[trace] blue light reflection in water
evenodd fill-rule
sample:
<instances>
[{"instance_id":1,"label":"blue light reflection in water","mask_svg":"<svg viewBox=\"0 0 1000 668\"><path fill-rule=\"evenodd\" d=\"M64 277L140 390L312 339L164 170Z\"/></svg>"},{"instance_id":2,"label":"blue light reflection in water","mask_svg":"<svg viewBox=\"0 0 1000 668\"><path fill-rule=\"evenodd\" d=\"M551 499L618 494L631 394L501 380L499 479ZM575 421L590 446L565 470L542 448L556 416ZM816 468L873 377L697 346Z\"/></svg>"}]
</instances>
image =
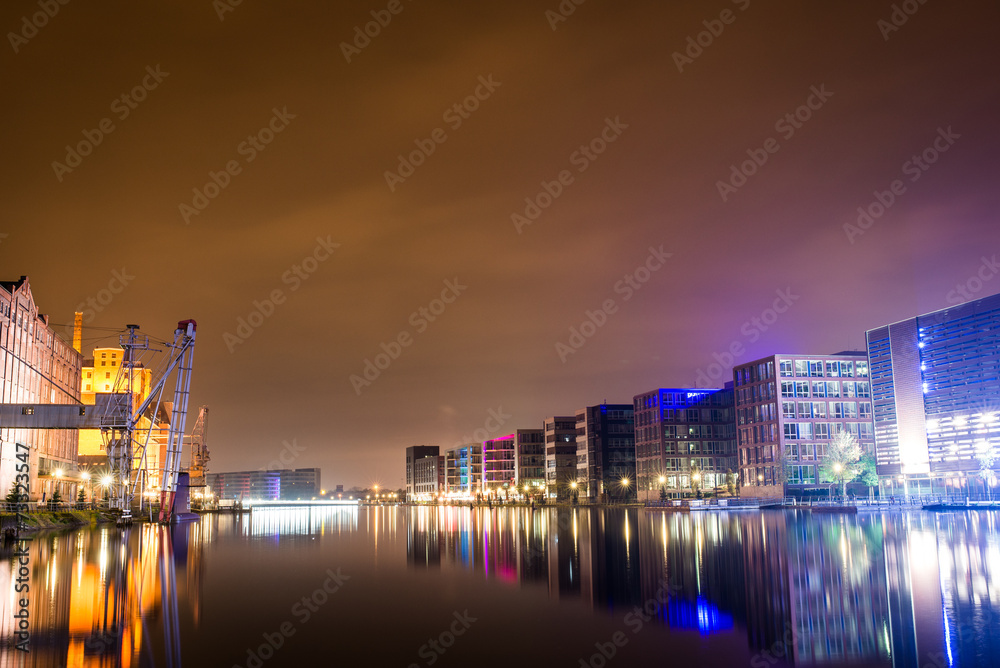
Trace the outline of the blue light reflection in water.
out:
<instances>
[{"instance_id":1,"label":"blue light reflection in water","mask_svg":"<svg viewBox=\"0 0 1000 668\"><path fill-rule=\"evenodd\" d=\"M315 588L329 568L345 565L351 589L288 642L280 663L306 659L325 648L330 629L355 628L338 636L338 657L369 660L376 651L388 662L408 666L429 630L422 627L441 593L452 607L473 607L484 622L463 641L463 651L490 659L481 665L508 665L526 653L567 652L584 656L617 629L629 632L629 615L642 614L644 631L622 650L622 665L660 665L663 655L713 665L720 660L744 664L773 652L795 665L952 666L1000 666L1000 540L997 511L934 514L927 512L813 516L797 512L662 513L619 509L433 508L387 507L343 510L296 508L262 510L243 517L210 516L171 528L140 524L126 531L107 526L41 534L28 544L30 557L32 665L85 667L165 665L245 665L245 650L288 617L293 601ZM8 545L7 568L0 569L0 632L9 639L15 630L17 559ZM365 639L364 626L385 615L390 605L408 612L394 623L394 636L374 646ZM0 665L21 665L10 644L0 647ZM523 643L497 642L501 627L506 637L525 638ZM579 631L587 623L608 631ZM545 609L544 625L532 615Z\"/></svg>"}]
</instances>

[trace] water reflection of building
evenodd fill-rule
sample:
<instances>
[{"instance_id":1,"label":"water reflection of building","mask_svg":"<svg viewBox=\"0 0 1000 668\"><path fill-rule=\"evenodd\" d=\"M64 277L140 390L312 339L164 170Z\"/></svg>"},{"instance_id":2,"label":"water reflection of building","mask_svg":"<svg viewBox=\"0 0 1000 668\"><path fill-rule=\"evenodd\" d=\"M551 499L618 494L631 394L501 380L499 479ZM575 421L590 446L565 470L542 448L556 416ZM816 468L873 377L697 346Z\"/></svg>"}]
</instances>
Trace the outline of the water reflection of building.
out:
<instances>
[{"instance_id":1,"label":"water reflection of building","mask_svg":"<svg viewBox=\"0 0 1000 668\"><path fill-rule=\"evenodd\" d=\"M300 536L317 536L345 531L353 532L357 530L358 516L357 506L312 506L294 507L255 508L252 513L237 515L234 527L235 532L243 536L276 538Z\"/></svg>"},{"instance_id":2,"label":"water reflection of building","mask_svg":"<svg viewBox=\"0 0 1000 668\"><path fill-rule=\"evenodd\" d=\"M546 583L549 597L618 614L649 603L654 617L667 626L710 634L744 633L749 646L762 657L786 655L795 666L849 664L904 666L996 665L1000 658L1000 618L990 605L1000 599L1000 589L991 576L1000 570L1000 547L996 512L937 517L928 513L824 516L790 512L665 513L593 508L481 509L423 507L407 509L407 554L410 565L463 568L524 585Z\"/></svg>"},{"instance_id":3,"label":"water reflection of building","mask_svg":"<svg viewBox=\"0 0 1000 668\"><path fill-rule=\"evenodd\" d=\"M178 596L198 607L202 572L202 537L187 540L192 524L169 528L148 525L125 531L106 526L69 533L42 534L29 544L30 590L29 603L31 665L35 666L103 667L140 665L140 654L165 655L164 638L180 659ZM7 592L0 622L0 633L11 637L14 609L17 561L0 573L0 584ZM0 651L0 663L17 658L14 649L7 647ZM161 636L152 625L164 626ZM179 541L182 549L174 551Z\"/></svg>"},{"instance_id":4,"label":"water reflection of building","mask_svg":"<svg viewBox=\"0 0 1000 668\"><path fill-rule=\"evenodd\" d=\"M888 661L890 657L890 612L886 588L879 578L872 577L872 573L885 573L882 527L873 517L848 518L841 516L803 517L785 515L788 519L787 574L794 641L794 659L797 664L874 660Z\"/></svg>"},{"instance_id":5,"label":"water reflection of building","mask_svg":"<svg viewBox=\"0 0 1000 668\"><path fill-rule=\"evenodd\" d=\"M993 666L1000 664L1000 612L995 607L1000 599L1000 537L997 532L999 516L994 512L972 512L944 515L919 514L907 527L910 566L914 606L932 611L925 624L934 631L920 629L924 637L930 636L935 642L918 644L920 665L935 661L952 666L971 664Z\"/></svg>"},{"instance_id":6,"label":"water reflection of building","mask_svg":"<svg viewBox=\"0 0 1000 668\"><path fill-rule=\"evenodd\" d=\"M743 623L745 618L744 565L741 542L743 532L738 515L710 513L696 514L668 513L643 513L639 518L639 537L642 566L641 579L642 601L657 601L661 620L672 627L697 629L702 633L712 633L733 628L734 620Z\"/></svg>"},{"instance_id":7,"label":"water reflection of building","mask_svg":"<svg viewBox=\"0 0 1000 668\"><path fill-rule=\"evenodd\" d=\"M615 609L641 604L639 537L637 521L638 511L612 510L603 511L579 511L580 534L579 543L582 584L581 591L583 599L593 607Z\"/></svg>"}]
</instances>

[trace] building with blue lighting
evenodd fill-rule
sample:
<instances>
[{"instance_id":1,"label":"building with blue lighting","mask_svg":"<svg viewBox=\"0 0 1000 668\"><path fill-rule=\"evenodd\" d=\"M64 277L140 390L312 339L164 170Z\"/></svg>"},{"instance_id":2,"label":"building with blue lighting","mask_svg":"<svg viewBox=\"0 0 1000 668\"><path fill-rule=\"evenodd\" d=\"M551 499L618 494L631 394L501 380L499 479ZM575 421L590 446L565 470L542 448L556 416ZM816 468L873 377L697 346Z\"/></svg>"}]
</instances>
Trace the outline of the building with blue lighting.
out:
<instances>
[{"instance_id":1,"label":"building with blue lighting","mask_svg":"<svg viewBox=\"0 0 1000 668\"><path fill-rule=\"evenodd\" d=\"M904 485L903 494L950 492L965 495L985 494L995 482L1000 452L1000 294L997 294L867 331L868 354L871 364L878 474L892 486Z\"/></svg>"},{"instance_id":2,"label":"building with blue lighting","mask_svg":"<svg viewBox=\"0 0 1000 668\"><path fill-rule=\"evenodd\" d=\"M634 397L637 492L639 501L658 501L661 490L671 497L691 495L696 487L706 491L725 485L728 472L737 470L737 450L734 413L734 393L731 383L724 389L678 388L652 390Z\"/></svg>"}]
</instances>

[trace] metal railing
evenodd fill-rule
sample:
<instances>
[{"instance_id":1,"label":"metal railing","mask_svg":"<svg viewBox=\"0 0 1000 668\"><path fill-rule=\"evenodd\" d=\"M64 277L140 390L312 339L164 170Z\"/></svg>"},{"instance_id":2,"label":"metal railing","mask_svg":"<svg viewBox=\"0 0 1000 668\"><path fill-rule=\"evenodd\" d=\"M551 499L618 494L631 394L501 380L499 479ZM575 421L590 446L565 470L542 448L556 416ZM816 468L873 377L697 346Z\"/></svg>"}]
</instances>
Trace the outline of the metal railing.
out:
<instances>
[{"instance_id":1,"label":"metal railing","mask_svg":"<svg viewBox=\"0 0 1000 668\"><path fill-rule=\"evenodd\" d=\"M807 499L792 497L786 497L783 505L790 506L820 507L839 506L872 507L920 507L939 504L950 505L964 505L977 506L1000 505L1000 501L984 495L971 496L952 494L916 494L898 497L892 496L883 498L853 497L845 498L841 497L817 499Z\"/></svg>"},{"instance_id":2,"label":"metal railing","mask_svg":"<svg viewBox=\"0 0 1000 668\"><path fill-rule=\"evenodd\" d=\"M688 498L680 499L652 500L644 503L644 507L651 508L694 507L728 508L755 508L760 507L762 499L750 497L730 497L722 498L712 497L703 499Z\"/></svg>"}]
</instances>

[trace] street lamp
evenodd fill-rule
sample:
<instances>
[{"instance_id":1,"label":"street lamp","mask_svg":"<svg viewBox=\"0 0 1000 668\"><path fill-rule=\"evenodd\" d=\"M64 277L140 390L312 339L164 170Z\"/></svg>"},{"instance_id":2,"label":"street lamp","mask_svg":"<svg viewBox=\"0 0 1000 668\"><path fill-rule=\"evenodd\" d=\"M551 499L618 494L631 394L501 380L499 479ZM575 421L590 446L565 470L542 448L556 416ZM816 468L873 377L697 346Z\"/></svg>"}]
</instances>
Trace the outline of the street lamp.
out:
<instances>
[{"instance_id":1,"label":"street lamp","mask_svg":"<svg viewBox=\"0 0 1000 668\"><path fill-rule=\"evenodd\" d=\"M105 489L105 497L107 498L108 494L108 490L113 482L113 479L111 475L104 475L101 479L100 483Z\"/></svg>"},{"instance_id":2,"label":"street lamp","mask_svg":"<svg viewBox=\"0 0 1000 668\"><path fill-rule=\"evenodd\" d=\"M90 500L93 504L93 495L91 475L88 471L84 471L81 473L81 477L84 482L87 483L90 488Z\"/></svg>"}]
</instances>

